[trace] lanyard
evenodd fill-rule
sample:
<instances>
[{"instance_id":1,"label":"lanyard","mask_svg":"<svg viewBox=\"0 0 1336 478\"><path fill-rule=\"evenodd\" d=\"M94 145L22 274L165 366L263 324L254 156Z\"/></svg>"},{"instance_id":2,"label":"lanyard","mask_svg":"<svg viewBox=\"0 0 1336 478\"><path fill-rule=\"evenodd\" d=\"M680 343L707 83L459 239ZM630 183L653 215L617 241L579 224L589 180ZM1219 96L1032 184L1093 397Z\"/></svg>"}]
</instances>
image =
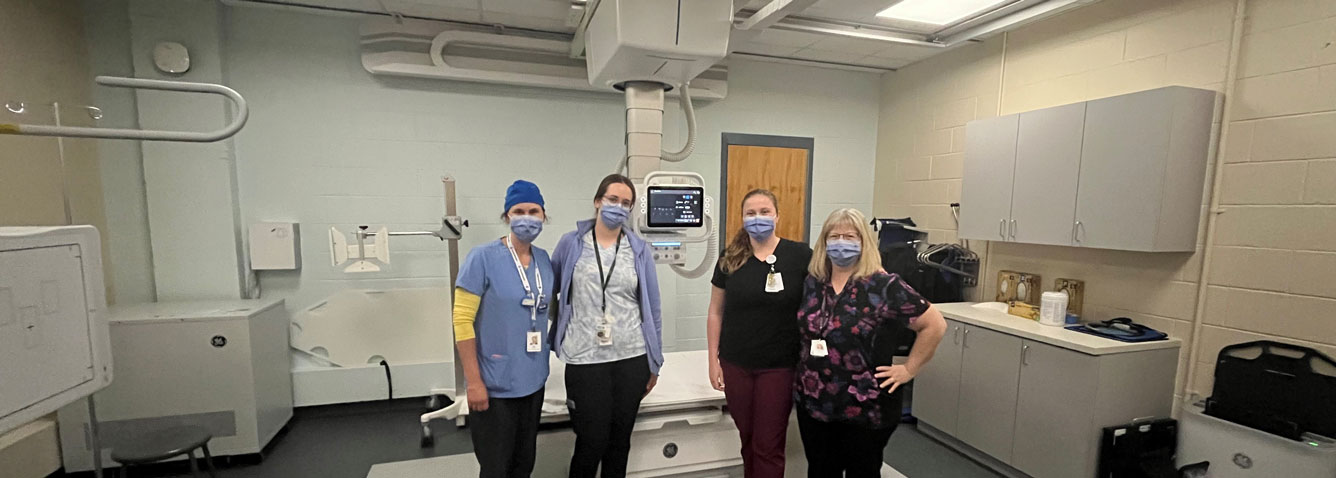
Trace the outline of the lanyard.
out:
<instances>
[{"instance_id":1,"label":"lanyard","mask_svg":"<svg viewBox=\"0 0 1336 478\"><path fill-rule=\"evenodd\" d=\"M830 294L823 288L822 292L823 296L820 308L820 316L823 320L818 325L817 332L823 341L829 331L829 325L833 322L833 318L835 311L839 306L839 294L835 295L834 305L827 310L827 303L830 302ZM851 285L852 284L846 284L846 289Z\"/></svg>"},{"instance_id":2,"label":"lanyard","mask_svg":"<svg viewBox=\"0 0 1336 478\"><path fill-rule=\"evenodd\" d=\"M512 244L509 235L505 239L506 244L515 265L520 278L521 283L525 292L526 301L533 301L528 305L531 310L531 325L533 330L537 331L536 320L536 316L539 305L543 300L543 285L541 271L535 266L535 277L537 292L536 296L532 290L523 266ZM531 253L531 263L535 258Z\"/></svg>"},{"instance_id":3,"label":"lanyard","mask_svg":"<svg viewBox=\"0 0 1336 478\"><path fill-rule=\"evenodd\" d=\"M598 243L596 235L591 230L591 238L593 242L596 261L599 267L600 283L602 290L602 310L606 315L607 297L607 288L610 282L619 255L622 232L619 231L614 251L614 256L605 275L601 259L601 249Z\"/></svg>"}]
</instances>

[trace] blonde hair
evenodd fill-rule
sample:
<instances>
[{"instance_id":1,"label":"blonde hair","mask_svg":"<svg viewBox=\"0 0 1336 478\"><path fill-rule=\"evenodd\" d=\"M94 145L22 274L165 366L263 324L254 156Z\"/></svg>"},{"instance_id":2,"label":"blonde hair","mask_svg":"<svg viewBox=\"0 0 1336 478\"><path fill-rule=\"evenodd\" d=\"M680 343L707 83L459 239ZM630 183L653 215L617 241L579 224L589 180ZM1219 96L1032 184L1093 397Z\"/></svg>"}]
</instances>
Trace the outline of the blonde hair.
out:
<instances>
[{"instance_id":1,"label":"blonde hair","mask_svg":"<svg viewBox=\"0 0 1336 478\"><path fill-rule=\"evenodd\" d=\"M833 229L840 226L849 226L859 233L861 245L861 255L855 265L851 279L855 279L870 275L880 270L882 266L878 246L874 239L865 216L858 209L848 208L841 208L831 213L826 220L814 245L812 259L809 265L809 274L821 281L826 281L830 279L832 267L830 260L827 255L827 238Z\"/></svg>"},{"instance_id":2,"label":"blonde hair","mask_svg":"<svg viewBox=\"0 0 1336 478\"><path fill-rule=\"evenodd\" d=\"M730 275L743 266L754 253L749 235L740 224L739 228L733 239L729 242L719 263L720 270ZM764 196L770 200L776 214L778 214L778 202L776 196L770 191L763 189L753 189L744 196L740 203L745 206L746 201L756 196Z\"/></svg>"}]
</instances>

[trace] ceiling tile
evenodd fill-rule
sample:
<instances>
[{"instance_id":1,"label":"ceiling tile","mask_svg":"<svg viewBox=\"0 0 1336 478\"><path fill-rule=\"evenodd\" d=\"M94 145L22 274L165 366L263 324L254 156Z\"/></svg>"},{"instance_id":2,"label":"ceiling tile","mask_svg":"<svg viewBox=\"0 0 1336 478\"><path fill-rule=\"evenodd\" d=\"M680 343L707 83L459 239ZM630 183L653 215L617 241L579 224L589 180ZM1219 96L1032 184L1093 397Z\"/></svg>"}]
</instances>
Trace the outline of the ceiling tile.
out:
<instances>
[{"instance_id":1,"label":"ceiling tile","mask_svg":"<svg viewBox=\"0 0 1336 478\"><path fill-rule=\"evenodd\" d=\"M912 63L914 60L891 58L886 58L869 55L858 60L853 63L864 65L888 68L897 69Z\"/></svg>"},{"instance_id":2,"label":"ceiling tile","mask_svg":"<svg viewBox=\"0 0 1336 478\"><path fill-rule=\"evenodd\" d=\"M736 46L732 51L744 53L749 53L763 55L785 57L791 57L802 48L766 44L753 42L744 42Z\"/></svg>"},{"instance_id":3,"label":"ceiling tile","mask_svg":"<svg viewBox=\"0 0 1336 478\"><path fill-rule=\"evenodd\" d=\"M772 28L764 30L757 35L753 40L755 42L781 46L788 46L802 48L809 46L826 37L825 36L811 33L777 30Z\"/></svg>"},{"instance_id":4,"label":"ceiling tile","mask_svg":"<svg viewBox=\"0 0 1336 478\"><path fill-rule=\"evenodd\" d=\"M942 48L924 47L900 44L891 44L880 50L871 53L871 55L883 58L902 59L916 60L929 57L946 50Z\"/></svg>"},{"instance_id":5,"label":"ceiling tile","mask_svg":"<svg viewBox=\"0 0 1336 478\"><path fill-rule=\"evenodd\" d=\"M804 49L795 53L793 57L797 58L838 63L855 63L866 55L853 53L812 49Z\"/></svg>"},{"instance_id":6,"label":"ceiling tile","mask_svg":"<svg viewBox=\"0 0 1336 478\"><path fill-rule=\"evenodd\" d=\"M829 51L838 51L865 55L869 55L885 49L892 44L884 41L868 40L847 37L835 36L828 36L809 46L811 48Z\"/></svg>"}]
</instances>

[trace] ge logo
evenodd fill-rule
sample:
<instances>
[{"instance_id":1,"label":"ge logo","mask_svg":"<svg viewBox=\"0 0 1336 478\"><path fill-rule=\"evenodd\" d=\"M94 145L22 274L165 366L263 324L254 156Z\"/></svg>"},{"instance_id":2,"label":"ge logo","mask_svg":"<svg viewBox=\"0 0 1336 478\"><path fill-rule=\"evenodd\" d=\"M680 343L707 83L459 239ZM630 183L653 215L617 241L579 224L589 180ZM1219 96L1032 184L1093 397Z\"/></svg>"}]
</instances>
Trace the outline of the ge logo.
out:
<instances>
[{"instance_id":1,"label":"ge logo","mask_svg":"<svg viewBox=\"0 0 1336 478\"><path fill-rule=\"evenodd\" d=\"M211 338L211 345L217 348L221 348L227 345L227 340L225 336L217 335Z\"/></svg>"},{"instance_id":2,"label":"ge logo","mask_svg":"<svg viewBox=\"0 0 1336 478\"><path fill-rule=\"evenodd\" d=\"M1239 467L1243 469L1249 469L1253 466L1253 462L1251 458L1241 453L1236 453L1233 457L1233 463Z\"/></svg>"},{"instance_id":3,"label":"ge logo","mask_svg":"<svg viewBox=\"0 0 1336 478\"><path fill-rule=\"evenodd\" d=\"M678 453L678 446L674 443L670 443L665 446L663 450L663 454L665 458L674 458Z\"/></svg>"}]
</instances>

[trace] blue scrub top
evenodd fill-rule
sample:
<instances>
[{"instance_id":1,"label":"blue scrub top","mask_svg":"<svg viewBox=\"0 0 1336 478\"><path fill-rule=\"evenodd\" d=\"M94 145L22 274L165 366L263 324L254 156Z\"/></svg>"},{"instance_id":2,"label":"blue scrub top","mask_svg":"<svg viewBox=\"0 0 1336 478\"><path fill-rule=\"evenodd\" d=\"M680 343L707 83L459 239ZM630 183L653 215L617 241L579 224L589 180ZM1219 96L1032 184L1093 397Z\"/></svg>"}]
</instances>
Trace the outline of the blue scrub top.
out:
<instances>
[{"instance_id":1,"label":"blue scrub top","mask_svg":"<svg viewBox=\"0 0 1336 478\"><path fill-rule=\"evenodd\" d=\"M482 376L490 396L498 398L517 398L531 395L543 387L549 374L548 313L548 300L540 300L535 321L530 321L531 308L522 304L526 295L513 260L504 240L496 240L476 247L470 251L459 272L457 286L482 297L477 317L474 324L478 358ZM535 272L542 274L543 292L550 299L556 290L550 258L546 251L537 247L531 247L533 259L525 272L534 293L538 293ZM543 349L539 352L528 352L525 341L530 330L538 331Z\"/></svg>"}]
</instances>

